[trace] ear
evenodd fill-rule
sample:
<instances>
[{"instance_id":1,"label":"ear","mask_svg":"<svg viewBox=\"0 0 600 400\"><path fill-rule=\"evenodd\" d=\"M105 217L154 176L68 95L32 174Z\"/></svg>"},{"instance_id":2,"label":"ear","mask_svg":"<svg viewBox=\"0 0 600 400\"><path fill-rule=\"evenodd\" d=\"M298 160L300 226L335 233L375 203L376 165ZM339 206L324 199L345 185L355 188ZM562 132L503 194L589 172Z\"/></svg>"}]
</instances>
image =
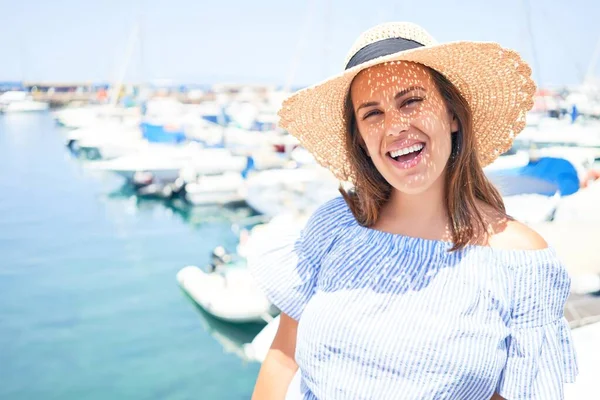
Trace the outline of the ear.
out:
<instances>
[{"instance_id":1,"label":"ear","mask_svg":"<svg viewBox=\"0 0 600 400\"><path fill-rule=\"evenodd\" d=\"M457 133L459 129L459 122L455 115L452 115L452 118L450 126L451 126L451 133Z\"/></svg>"}]
</instances>

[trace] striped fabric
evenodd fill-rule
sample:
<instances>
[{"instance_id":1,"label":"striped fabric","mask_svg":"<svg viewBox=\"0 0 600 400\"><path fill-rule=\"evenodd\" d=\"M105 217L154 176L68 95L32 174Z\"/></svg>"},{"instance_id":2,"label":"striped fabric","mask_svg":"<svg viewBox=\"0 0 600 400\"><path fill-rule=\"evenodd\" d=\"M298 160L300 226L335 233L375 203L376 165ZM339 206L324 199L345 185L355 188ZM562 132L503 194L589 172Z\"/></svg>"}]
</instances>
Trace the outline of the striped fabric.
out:
<instances>
[{"instance_id":1,"label":"striped fabric","mask_svg":"<svg viewBox=\"0 0 600 400\"><path fill-rule=\"evenodd\" d=\"M489 399L495 391L508 400L525 399L563 399L563 383L575 381L577 365L568 325L563 316L564 305L570 289L570 279L552 248L540 250L501 250L480 246L470 246L458 252L448 253L449 243L381 232L358 225L343 199L339 197L321 206L312 216L299 237L277 235L264 242L264 246L254 245L248 259L253 274L271 301L285 313L299 321L295 359L301 371L299 389L290 391L287 398L332 400L345 399Z\"/></svg>"}]
</instances>

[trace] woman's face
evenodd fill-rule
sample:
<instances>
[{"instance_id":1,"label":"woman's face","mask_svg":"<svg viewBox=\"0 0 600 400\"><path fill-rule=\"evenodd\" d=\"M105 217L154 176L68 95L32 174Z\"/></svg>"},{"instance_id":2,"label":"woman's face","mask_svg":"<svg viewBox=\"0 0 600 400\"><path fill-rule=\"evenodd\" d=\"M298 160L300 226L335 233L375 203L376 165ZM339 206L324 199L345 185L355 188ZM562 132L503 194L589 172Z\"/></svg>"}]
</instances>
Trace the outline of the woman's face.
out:
<instances>
[{"instance_id":1,"label":"woman's face","mask_svg":"<svg viewBox=\"0 0 600 400\"><path fill-rule=\"evenodd\" d=\"M458 123L449 112L428 71L419 64L403 62L376 65L363 71L354 79L351 88L351 97L359 132L364 142L368 154L379 172L393 188L403 193L412 194L421 193L438 181L448 161L451 151L451 133L458 131Z\"/></svg>"}]
</instances>

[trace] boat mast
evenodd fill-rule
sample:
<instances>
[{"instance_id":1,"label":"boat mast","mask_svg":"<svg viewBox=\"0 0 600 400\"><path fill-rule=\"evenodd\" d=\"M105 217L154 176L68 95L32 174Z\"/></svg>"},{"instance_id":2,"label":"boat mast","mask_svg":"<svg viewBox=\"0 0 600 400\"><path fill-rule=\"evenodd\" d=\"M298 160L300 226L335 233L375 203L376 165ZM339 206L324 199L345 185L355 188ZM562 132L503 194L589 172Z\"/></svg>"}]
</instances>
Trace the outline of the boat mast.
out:
<instances>
[{"instance_id":1,"label":"boat mast","mask_svg":"<svg viewBox=\"0 0 600 400\"><path fill-rule=\"evenodd\" d=\"M591 83L592 78L596 69L598 62L600 58L600 36L599 36L593 53L592 58L588 67L584 80L584 84L587 83Z\"/></svg>"}]
</instances>

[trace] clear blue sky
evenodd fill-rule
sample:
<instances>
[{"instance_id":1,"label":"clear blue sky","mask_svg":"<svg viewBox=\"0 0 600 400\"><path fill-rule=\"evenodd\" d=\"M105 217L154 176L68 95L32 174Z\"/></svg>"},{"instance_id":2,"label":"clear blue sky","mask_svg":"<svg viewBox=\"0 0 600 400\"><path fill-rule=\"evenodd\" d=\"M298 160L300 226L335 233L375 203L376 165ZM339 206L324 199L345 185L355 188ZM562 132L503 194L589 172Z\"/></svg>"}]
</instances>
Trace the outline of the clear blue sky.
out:
<instances>
[{"instance_id":1,"label":"clear blue sky","mask_svg":"<svg viewBox=\"0 0 600 400\"><path fill-rule=\"evenodd\" d=\"M395 20L413 21L423 26L440 41L467 40L494 41L517 50L533 64L533 47L529 36L525 0L426 0L412 1L372 0L104 0L0 0L0 80L91 81L114 81L126 66L125 80L145 80L168 79L192 83L212 83L221 81L252 82L301 85L314 83L341 69L345 54L359 33L377 23ZM531 26L538 61L534 68L534 76L543 86L578 83L586 72L600 36L600 0L530 0ZM137 21L141 23L142 40L130 51L131 61L126 63L127 43ZM600 76L600 64L594 73Z\"/></svg>"}]
</instances>

